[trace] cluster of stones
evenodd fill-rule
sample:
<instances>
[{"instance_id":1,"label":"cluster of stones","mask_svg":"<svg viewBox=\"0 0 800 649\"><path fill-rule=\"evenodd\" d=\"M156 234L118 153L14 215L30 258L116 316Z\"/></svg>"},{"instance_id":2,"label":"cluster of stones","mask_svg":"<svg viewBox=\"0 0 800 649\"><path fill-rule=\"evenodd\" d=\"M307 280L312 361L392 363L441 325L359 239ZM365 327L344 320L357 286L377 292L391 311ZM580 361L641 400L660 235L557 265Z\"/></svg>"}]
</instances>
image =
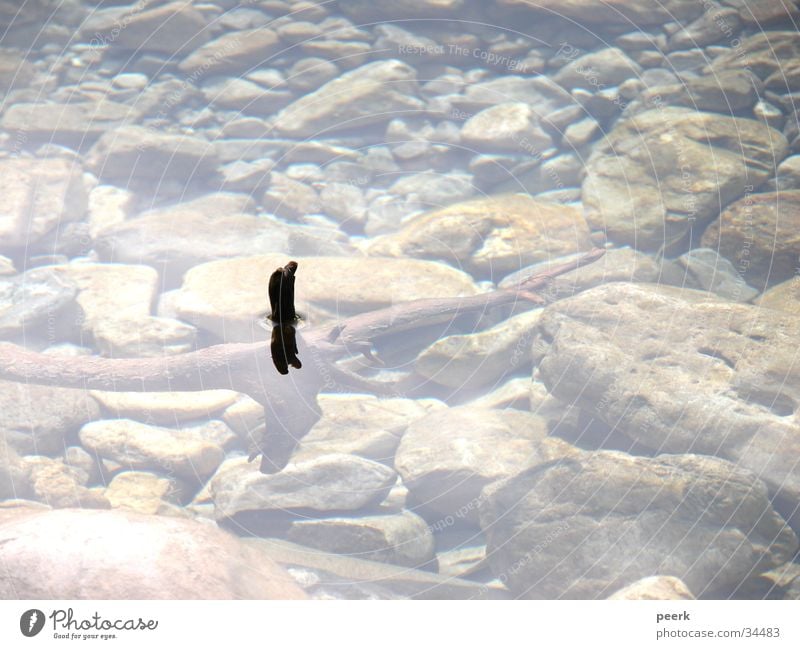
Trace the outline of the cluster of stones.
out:
<instances>
[{"instance_id":1,"label":"cluster of stones","mask_svg":"<svg viewBox=\"0 0 800 649\"><path fill-rule=\"evenodd\" d=\"M0 113L0 337L50 354L158 357L219 343L261 340L267 276L290 258L299 260L297 308L316 324L414 299L465 296L506 287L599 245L608 249L601 261L559 277L547 289L548 307L533 311L518 306L450 327L418 347L384 350L395 369L372 372L374 379L397 387L398 397L320 394L321 416L284 472L265 476L244 455L251 437L263 424L263 408L247 396L226 389L183 394L91 392L0 382L0 559L50 576L18 582L0 577L0 597L37 582L53 588L24 593L32 598L116 596L144 568L92 544L98 526L120 545L132 525L147 543L173 539L158 569L163 579L123 590L127 597L441 597L640 598L800 596L799 545L800 375L793 360L800 329L800 236L800 41L793 2L667 0L573 1L384 0L112 3L64 2L56 9L34 0L20 14L0 8L0 90L6 95ZM55 547L98 559L92 574L63 573ZM194 592L186 587L200 562L208 578ZM199 539L204 552L188 551L180 539Z\"/></svg>"}]
</instances>

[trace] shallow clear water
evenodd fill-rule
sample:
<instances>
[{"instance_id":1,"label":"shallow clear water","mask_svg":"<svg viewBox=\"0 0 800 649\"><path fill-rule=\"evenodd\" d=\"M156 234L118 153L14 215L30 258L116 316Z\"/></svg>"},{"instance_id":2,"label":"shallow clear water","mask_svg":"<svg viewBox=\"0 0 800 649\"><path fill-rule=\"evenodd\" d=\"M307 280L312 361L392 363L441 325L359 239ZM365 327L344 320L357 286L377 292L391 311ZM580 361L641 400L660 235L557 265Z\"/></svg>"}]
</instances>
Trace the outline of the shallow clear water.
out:
<instances>
[{"instance_id":1,"label":"shallow clear water","mask_svg":"<svg viewBox=\"0 0 800 649\"><path fill-rule=\"evenodd\" d=\"M776 6L631 0L625 4L490 2L335 2L97 3L27 3L19 12L0 10L0 187L0 379L0 595L6 598L184 598L193 592L175 566L185 561L248 577L193 594L205 598L606 598L624 588L624 597L796 598L800 491L797 346L800 175L796 15ZM159 575L146 592L70 573L31 592L20 567L46 563L56 527L78 563L91 536L96 563L130 576ZM269 277L294 259L297 322L270 322ZM140 546L166 537L194 539L196 550L150 565L137 563ZM131 524L143 535L124 552L126 532Z\"/></svg>"}]
</instances>

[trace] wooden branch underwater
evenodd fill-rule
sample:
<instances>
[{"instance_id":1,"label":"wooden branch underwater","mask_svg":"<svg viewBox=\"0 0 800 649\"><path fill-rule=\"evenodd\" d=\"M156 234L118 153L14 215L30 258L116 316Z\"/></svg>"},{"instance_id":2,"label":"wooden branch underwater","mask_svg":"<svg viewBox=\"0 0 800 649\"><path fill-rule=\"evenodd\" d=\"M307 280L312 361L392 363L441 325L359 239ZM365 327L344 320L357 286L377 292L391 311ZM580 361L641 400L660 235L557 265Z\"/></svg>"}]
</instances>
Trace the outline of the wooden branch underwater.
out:
<instances>
[{"instance_id":1,"label":"wooden branch underwater","mask_svg":"<svg viewBox=\"0 0 800 649\"><path fill-rule=\"evenodd\" d=\"M271 371L271 367L264 363L265 343L226 343L179 355L144 359L89 357L64 357L39 353L8 342L0 342L0 379L53 386L118 391L186 391L226 388L244 392L263 403L264 394L252 393L254 385L264 382L257 377L241 375ZM562 264L525 280L515 287L467 297L419 299L353 316L335 323L310 329L301 336L305 347L329 364L355 350L369 355L370 344L380 337L450 320L454 315L481 312L496 307L527 301L540 305L546 302L536 293L556 277L591 263L603 256L605 250L595 248L574 261Z\"/></svg>"},{"instance_id":2,"label":"wooden branch underwater","mask_svg":"<svg viewBox=\"0 0 800 649\"><path fill-rule=\"evenodd\" d=\"M463 314L481 314L493 308L525 302L542 306L546 301L536 293L554 278L599 259L606 251L595 249L572 262L563 264L521 282L517 287L466 297L421 299L353 316L332 324L316 327L297 333L294 355L304 358L303 369L286 377L273 365L269 342L222 344L179 355L143 359L45 355L8 342L0 342L0 378L20 382L63 387L117 391L192 391L223 388L247 394L264 407L265 428L251 442L251 458L261 455L261 472L273 473L284 469L298 443L321 417L316 397L323 389L335 387L378 394L394 394L394 389L339 368L335 361L359 353L377 363L371 349L383 339L389 346L395 342L390 336L445 323Z\"/></svg>"}]
</instances>

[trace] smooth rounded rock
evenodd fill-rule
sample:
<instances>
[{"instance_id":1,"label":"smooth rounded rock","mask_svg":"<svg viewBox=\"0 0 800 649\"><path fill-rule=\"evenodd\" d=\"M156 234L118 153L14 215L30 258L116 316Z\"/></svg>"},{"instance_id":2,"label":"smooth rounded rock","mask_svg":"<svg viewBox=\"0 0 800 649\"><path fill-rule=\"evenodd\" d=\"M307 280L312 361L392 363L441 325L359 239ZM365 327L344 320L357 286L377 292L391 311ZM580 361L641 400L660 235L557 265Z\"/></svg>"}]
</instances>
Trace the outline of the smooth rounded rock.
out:
<instances>
[{"instance_id":1,"label":"smooth rounded rock","mask_svg":"<svg viewBox=\"0 0 800 649\"><path fill-rule=\"evenodd\" d=\"M476 523L481 490L493 481L512 475L531 464L567 455L572 451L572 446L555 439L547 439L547 426L544 419L527 412L510 410L502 411L463 406L433 412L411 423L402 439L395 456L395 466L403 481L429 520L452 525L451 519Z\"/></svg>"},{"instance_id":2,"label":"smooth rounded rock","mask_svg":"<svg viewBox=\"0 0 800 649\"><path fill-rule=\"evenodd\" d=\"M587 225L578 209L535 199L523 194L505 194L458 203L413 217L398 232L377 238L368 248L370 255L390 257L411 257L443 261L459 268L466 268L480 278L502 276L534 262L575 252L589 250L592 246Z\"/></svg>"},{"instance_id":3,"label":"smooth rounded rock","mask_svg":"<svg viewBox=\"0 0 800 649\"><path fill-rule=\"evenodd\" d=\"M0 521L0 563L7 567L0 575L0 598L49 600L108 599L140 600L145 599L307 599L305 593L288 574L271 560L268 553L253 547L208 523L118 511L63 510L42 512L26 509L7 513Z\"/></svg>"},{"instance_id":4,"label":"smooth rounded rock","mask_svg":"<svg viewBox=\"0 0 800 649\"><path fill-rule=\"evenodd\" d=\"M172 429L148 425L128 419L92 421L82 427L79 434L82 445L96 454L113 460L128 468L137 469L152 469L185 478L194 480L208 478L217 468L225 457L222 448L191 429Z\"/></svg>"},{"instance_id":5,"label":"smooth rounded rock","mask_svg":"<svg viewBox=\"0 0 800 649\"><path fill-rule=\"evenodd\" d=\"M754 474L726 461L702 455L663 455L652 458L635 457L617 451L599 451L533 467L486 488L480 507L481 525L487 537L487 557L495 573L518 598L604 598L636 580L656 574L670 574L682 579L695 595L735 589L751 572L761 572L783 564L798 548L798 538L772 508L765 485Z\"/></svg>"},{"instance_id":6,"label":"smooth rounded rock","mask_svg":"<svg viewBox=\"0 0 800 649\"><path fill-rule=\"evenodd\" d=\"M775 165L789 153L786 139L777 131L757 121L671 107L662 107L621 120L595 148L587 164L582 193L585 215L593 229L604 230L611 241L647 250L657 250L679 242L693 232L697 235L700 229L718 215L719 205L735 200L773 174Z\"/></svg>"},{"instance_id":7,"label":"smooth rounded rock","mask_svg":"<svg viewBox=\"0 0 800 649\"><path fill-rule=\"evenodd\" d=\"M732 264L749 284L761 290L790 278L798 272L800 252L800 189L786 191L749 194L728 206L717 219L705 231L702 238L702 244L717 251Z\"/></svg>"},{"instance_id":8,"label":"smooth rounded rock","mask_svg":"<svg viewBox=\"0 0 800 649\"><path fill-rule=\"evenodd\" d=\"M248 461L243 457L227 461L211 481L210 490L218 520L244 512L312 510L316 512L359 510L382 501L396 481L396 473L389 467L354 455L332 454L306 461L290 464L279 473L264 474L259 471L257 463Z\"/></svg>"}]
</instances>

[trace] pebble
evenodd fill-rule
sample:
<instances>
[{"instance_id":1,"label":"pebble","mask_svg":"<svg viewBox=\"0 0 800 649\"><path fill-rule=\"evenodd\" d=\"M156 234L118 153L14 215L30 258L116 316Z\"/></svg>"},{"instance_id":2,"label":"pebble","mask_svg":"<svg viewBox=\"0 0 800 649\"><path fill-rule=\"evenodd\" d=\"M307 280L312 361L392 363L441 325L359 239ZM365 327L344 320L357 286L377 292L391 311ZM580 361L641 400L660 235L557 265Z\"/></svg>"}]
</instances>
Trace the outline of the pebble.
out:
<instances>
[{"instance_id":1,"label":"pebble","mask_svg":"<svg viewBox=\"0 0 800 649\"><path fill-rule=\"evenodd\" d=\"M265 278L290 258L299 261L297 305L311 326L411 300L475 296L572 260L595 245L606 248L603 259L554 279L543 291L545 309L521 303L441 324L435 333L376 341L381 368L355 354L340 366L374 380L386 396L325 392L300 328L303 382L290 384L264 375L268 405L236 392L118 393L0 384L0 518L19 526L46 512L51 517L19 532L34 550L28 557L0 538L0 562L48 571L48 594L14 580L10 592L26 595L235 598L295 597L334 598L444 598L575 597L641 599L794 597L798 495L791 423L800 388L790 363L798 305L792 213L800 138L795 117L800 38L777 3L704 7L685 0L627 0L617 11L591 0L499 0L490 7L461 0L341 0L335 8L312 2L106 4L92 13L74 3L59 10L59 25L41 28L48 15L36 0L0 56L0 88L10 100L0 119L0 183L5 199L0 221L0 336L46 353L53 362L93 356L161 358L220 342L264 343ZM172 547L157 569L168 578L142 585L135 557L109 555L80 532L101 525L107 539L136 528L141 547ZM88 550L99 571L78 575L49 559L54 540L81 566ZM242 455L259 447L289 467L267 476ZM670 493L719 492L723 498L678 503L688 518L675 519ZM530 26L527 37L481 27L487 20ZM574 512L589 502L600 514L590 530ZM215 528L214 522L235 532L273 538L237 540ZM180 566L204 565L200 583ZM189 536L215 555L184 548ZM643 509L641 489L657 494ZM724 502L746 503L731 515Z\"/></svg>"}]
</instances>

